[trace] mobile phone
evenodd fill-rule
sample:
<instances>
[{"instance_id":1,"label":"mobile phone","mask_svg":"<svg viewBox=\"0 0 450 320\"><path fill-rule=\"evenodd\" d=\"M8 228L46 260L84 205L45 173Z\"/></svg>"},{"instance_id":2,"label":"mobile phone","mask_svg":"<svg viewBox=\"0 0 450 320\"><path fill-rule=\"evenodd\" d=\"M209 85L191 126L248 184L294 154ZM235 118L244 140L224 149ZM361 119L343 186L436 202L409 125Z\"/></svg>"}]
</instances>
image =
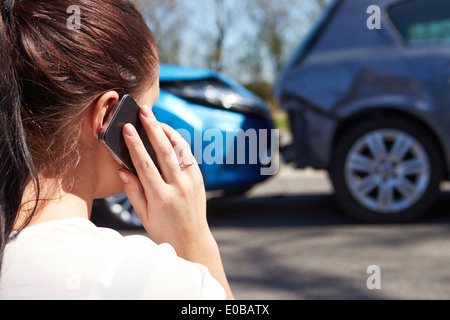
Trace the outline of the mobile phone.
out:
<instances>
[{"instance_id":1,"label":"mobile phone","mask_svg":"<svg viewBox=\"0 0 450 320\"><path fill-rule=\"evenodd\" d=\"M140 107L131 95L127 94L120 99L112 108L108 115L100 132L98 137L100 142L123 167L137 176L137 172L133 163L124 139L122 131L126 124L132 124L136 129L148 153L159 170L155 152L149 140L146 132L140 120Z\"/></svg>"}]
</instances>

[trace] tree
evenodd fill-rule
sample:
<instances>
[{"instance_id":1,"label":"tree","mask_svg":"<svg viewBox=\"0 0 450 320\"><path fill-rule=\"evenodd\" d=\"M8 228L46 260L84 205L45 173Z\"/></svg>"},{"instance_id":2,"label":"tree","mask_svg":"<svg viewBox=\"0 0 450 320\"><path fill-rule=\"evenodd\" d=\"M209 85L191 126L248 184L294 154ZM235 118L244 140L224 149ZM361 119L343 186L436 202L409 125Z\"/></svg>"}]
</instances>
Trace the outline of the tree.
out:
<instances>
[{"instance_id":1,"label":"tree","mask_svg":"<svg viewBox=\"0 0 450 320\"><path fill-rule=\"evenodd\" d=\"M268 61L271 65L271 73L275 74L279 72L294 48L298 44L330 0L314 0L310 1L300 0L248 0L247 4L247 8L250 17L257 31L256 34L262 49L266 51Z\"/></svg>"},{"instance_id":2,"label":"tree","mask_svg":"<svg viewBox=\"0 0 450 320\"><path fill-rule=\"evenodd\" d=\"M207 0L209 4L212 18L211 28L203 28L203 34L207 35L203 38L209 41L209 50L206 55L206 62L208 67L219 71L223 71L225 66L224 61L226 53L226 43L231 32L236 31L235 27L238 23L239 19L242 15L243 9L242 0Z\"/></svg>"},{"instance_id":3,"label":"tree","mask_svg":"<svg viewBox=\"0 0 450 320\"><path fill-rule=\"evenodd\" d=\"M154 34L156 43L160 54L160 59L162 63L176 64L180 64L180 55L182 52L182 43L183 35L182 31L187 27L188 21L186 13L181 1L177 0L135 0L134 2Z\"/></svg>"},{"instance_id":4,"label":"tree","mask_svg":"<svg viewBox=\"0 0 450 320\"><path fill-rule=\"evenodd\" d=\"M161 62L188 66L209 68L221 71L241 82L264 81L273 82L282 67L291 53L305 35L320 13L331 0L198 0L194 1L184 0L134 0L153 32L160 52Z\"/></svg>"}]
</instances>

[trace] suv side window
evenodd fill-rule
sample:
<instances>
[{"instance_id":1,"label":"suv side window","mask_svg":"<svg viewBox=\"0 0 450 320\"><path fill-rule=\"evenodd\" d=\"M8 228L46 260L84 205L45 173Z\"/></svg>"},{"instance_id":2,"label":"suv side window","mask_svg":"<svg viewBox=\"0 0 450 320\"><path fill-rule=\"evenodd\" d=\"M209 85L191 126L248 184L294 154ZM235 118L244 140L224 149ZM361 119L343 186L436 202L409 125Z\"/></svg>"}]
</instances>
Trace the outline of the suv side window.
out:
<instances>
[{"instance_id":1,"label":"suv side window","mask_svg":"<svg viewBox=\"0 0 450 320\"><path fill-rule=\"evenodd\" d=\"M450 0L414 0L404 2L391 6L388 10L388 14L392 22L407 43L411 45L421 45L450 44Z\"/></svg>"}]
</instances>

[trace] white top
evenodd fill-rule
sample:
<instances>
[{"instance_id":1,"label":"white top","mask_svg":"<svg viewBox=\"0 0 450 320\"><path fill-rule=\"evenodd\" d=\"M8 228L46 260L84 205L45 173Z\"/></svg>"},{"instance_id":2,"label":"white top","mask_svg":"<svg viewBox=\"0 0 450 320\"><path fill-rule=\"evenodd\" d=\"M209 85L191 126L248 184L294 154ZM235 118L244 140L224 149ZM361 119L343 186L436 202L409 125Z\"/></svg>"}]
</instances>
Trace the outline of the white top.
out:
<instances>
[{"instance_id":1,"label":"white top","mask_svg":"<svg viewBox=\"0 0 450 320\"><path fill-rule=\"evenodd\" d=\"M205 299L210 300L221 300L227 298L223 288L211 275L206 267L186 261L176 256L175 250L169 245L158 245L145 236L123 236L114 230L97 227L87 219L79 218L72 218L67 220L55 221L29 227L22 231L16 239L7 244L0 279L0 299L29 300L60 300L93 299L120 300L124 299L185 300Z\"/></svg>"}]
</instances>

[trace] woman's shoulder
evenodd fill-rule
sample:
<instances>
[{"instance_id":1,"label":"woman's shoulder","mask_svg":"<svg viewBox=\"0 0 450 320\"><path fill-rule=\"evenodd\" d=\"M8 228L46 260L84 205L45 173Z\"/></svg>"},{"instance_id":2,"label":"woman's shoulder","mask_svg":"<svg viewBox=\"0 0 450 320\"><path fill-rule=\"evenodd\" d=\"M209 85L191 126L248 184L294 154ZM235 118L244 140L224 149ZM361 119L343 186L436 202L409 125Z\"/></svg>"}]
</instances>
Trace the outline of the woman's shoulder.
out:
<instances>
[{"instance_id":1,"label":"woman's shoulder","mask_svg":"<svg viewBox=\"0 0 450 320\"><path fill-rule=\"evenodd\" d=\"M100 250L105 254L110 250L114 255L128 247L132 247L143 250L160 250L160 247L149 238L142 235L123 235L114 229L99 227L89 220L84 218L71 218L62 220L56 220L28 227L21 231L8 245L10 247L16 247L29 248L33 250L44 250L48 249L54 252L60 248L62 252L70 252L70 249L78 249L85 252Z\"/></svg>"},{"instance_id":2,"label":"woman's shoulder","mask_svg":"<svg viewBox=\"0 0 450 320\"><path fill-rule=\"evenodd\" d=\"M26 288L19 296L45 296L51 297L54 292L64 292L64 297L78 297L96 299L121 299L125 298L142 299L167 299L193 297L201 298L206 294L208 298L221 297L224 291L211 276L206 267L178 258L172 246L166 244L158 245L149 238L141 235L124 235L112 229L98 227L88 220L75 218L41 224L27 228L7 245L3 272L3 287Z\"/></svg>"}]
</instances>

